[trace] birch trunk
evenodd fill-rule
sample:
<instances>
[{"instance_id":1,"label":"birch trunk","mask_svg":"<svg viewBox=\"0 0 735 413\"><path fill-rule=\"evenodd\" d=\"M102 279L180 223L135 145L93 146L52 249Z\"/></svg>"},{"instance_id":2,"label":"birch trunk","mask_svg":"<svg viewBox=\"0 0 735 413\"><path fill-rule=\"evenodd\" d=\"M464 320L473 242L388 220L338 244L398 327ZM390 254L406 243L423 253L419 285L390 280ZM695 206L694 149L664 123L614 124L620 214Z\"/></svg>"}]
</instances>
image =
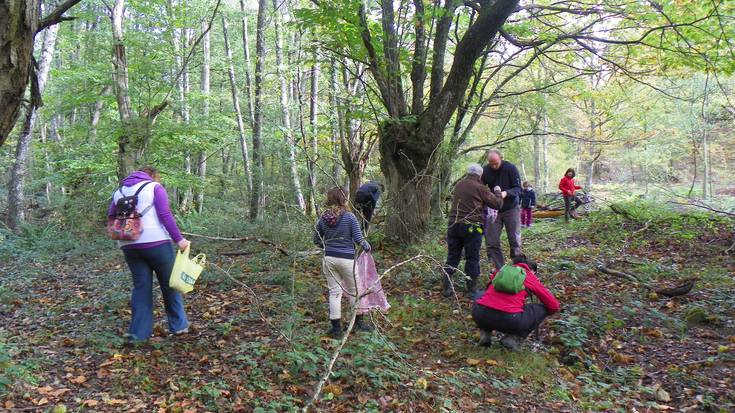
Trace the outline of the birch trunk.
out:
<instances>
[{"instance_id":1,"label":"birch trunk","mask_svg":"<svg viewBox=\"0 0 735 413\"><path fill-rule=\"evenodd\" d=\"M204 98L203 100L202 113L204 121L208 121L210 110L209 98L210 90L210 69L211 63L210 36L206 22L202 24L202 29L205 33L202 39L203 65L201 75L201 91ZM207 167L207 153L203 150L198 153L198 168L199 186L196 191L196 209L199 214L203 212Z\"/></svg>"},{"instance_id":2,"label":"birch trunk","mask_svg":"<svg viewBox=\"0 0 735 413\"><path fill-rule=\"evenodd\" d=\"M542 141L542 152L543 174L542 193L547 193L550 191L549 180L550 170L548 154L548 115L545 111L543 120L544 124L544 133Z\"/></svg>"},{"instance_id":3,"label":"birch trunk","mask_svg":"<svg viewBox=\"0 0 735 413\"><path fill-rule=\"evenodd\" d=\"M332 128L332 134L331 138L332 148L332 178L334 186L339 185L341 173L340 151L341 133L342 129L341 127L342 121L341 116L342 110L338 97L339 87L336 62L333 58L330 61L330 66L332 67L330 81L330 105L332 108L330 115L330 121Z\"/></svg>"},{"instance_id":4,"label":"birch trunk","mask_svg":"<svg viewBox=\"0 0 735 413\"><path fill-rule=\"evenodd\" d=\"M88 138L89 142L94 144L96 141L98 124L101 117L102 110L104 106L104 102L103 97L107 95L111 92L112 88L108 85L103 88L100 94L94 105L93 113L91 119L91 124L89 133Z\"/></svg>"},{"instance_id":5,"label":"birch trunk","mask_svg":"<svg viewBox=\"0 0 735 413\"><path fill-rule=\"evenodd\" d=\"M247 183L248 195L252 197L253 186L251 169L247 143L245 132L244 124L240 107L239 97L236 83L234 67L232 61L232 54L229 41L227 23L225 16L222 19L225 48L228 65L228 74L231 90L232 99L240 137L240 143L243 159L244 167Z\"/></svg>"},{"instance_id":6,"label":"birch trunk","mask_svg":"<svg viewBox=\"0 0 735 413\"><path fill-rule=\"evenodd\" d=\"M246 13L245 2L244 0L240 0L240 7L242 14L242 26L243 48L245 63L244 71L245 71L245 92L247 107L247 118L252 128L254 121L254 111L253 92L251 68L252 66L250 52L248 17Z\"/></svg>"},{"instance_id":7,"label":"birch trunk","mask_svg":"<svg viewBox=\"0 0 735 413\"><path fill-rule=\"evenodd\" d=\"M180 68L182 72L179 84L179 98L181 109L182 120L184 124L188 126L190 122L190 111L188 105L187 97L190 92L190 87L188 65L183 65L183 53L185 53L191 41L191 30L188 28L184 28L181 33L182 47L181 46L182 53L180 58L181 62ZM190 207L193 201L193 193L191 185L187 184L181 201L180 208L183 211L187 211ZM191 150L186 147L184 157L184 164L185 174L189 177L192 173L192 161Z\"/></svg>"},{"instance_id":8,"label":"birch trunk","mask_svg":"<svg viewBox=\"0 0 735 413\"><path fill-rule=\"evenodd\" d=\"M258 183L254 186L252 196L250 200L250 206L249 217L251 221L257 220L264 203L264 170L263 159L261 151L261 140L263 117L262 99L263 91L263 72L265 64L265 31L267 27L267 21L266 23L268 0L259 0L256 27L256 60L254 74L254 90L253 115L253 160L255 167L255 182Z\"/></svg>"},{"instance_id":9,"label":"birch trunk","mask_svg":"<svg viewBox=\"0 0 735 413\"><path fill-rule=\"evenodd\" d=\"M310 123L311 145L311 150L308 154L307 166L308 172L308 178L310 207L318 216L319 212L317 207L316 198L317 179L316 174L316 161L318 157L318 89L319 67L317 59L317 52L314 50L313 59L314 62L310 71L311 75L310 106Z\"/></svg>"},{"instance_id":10,"label":"birch trunk","mask_svg":"<svg viewBox=\"0 0 735 413\"><path fill-rule=\"evenodd\" d=\"M702 153L703 159L702 198L706 200L711 197L710 189L711 171L711 167L709 137L709 132L708 115L707 111L709 94L708 93L709 73L705 80L701 113L702 131Z\"/></svg>"},{"instance_id":11,"label":"birch trunk","mask_svg":"<svg viewBox=\"0 0 735 413\"><path fill-rule=\"evenodd\" d=\"M8 224L12 231L17 232L26 219L24 208L24 180L27 170L27 164L33 128L37 117L37 108L31 104L26 113L21 134L18 140L15 153L15 162L11 171L8 199ZM38 80L38 90L39 94L43 93L49 72L50 64L53 58L59 26L55 25L46 29L37 76Z\"/></svg>"},{"instance_id":12,"label":"birch trunk","mask_svg":"<svg viewBox=\"0 0 735 413\"><path fill-rule=\"evenodd\" d=\"M300 182L296 161L296 144L294 141L290 115L289 96L288 83L286 77L283 55L281 24L281 18L277 0L273 0L273 6L274 12L273 17L276 39L276 48L275 46L277 71L280 87L280 98L282 131L284 135L288 149L288 160L290 168L292 184L295 198L300 211L305 212L305 202Z\"/></svg>"}]
</instances>

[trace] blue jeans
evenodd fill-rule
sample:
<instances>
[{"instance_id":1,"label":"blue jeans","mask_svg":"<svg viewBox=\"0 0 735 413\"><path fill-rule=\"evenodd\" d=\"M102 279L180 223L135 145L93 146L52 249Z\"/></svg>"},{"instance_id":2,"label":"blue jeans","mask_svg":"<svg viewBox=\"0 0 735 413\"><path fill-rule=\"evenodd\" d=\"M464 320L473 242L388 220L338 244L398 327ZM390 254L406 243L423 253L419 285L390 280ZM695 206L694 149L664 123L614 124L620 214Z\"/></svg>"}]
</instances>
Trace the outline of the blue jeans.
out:
<instances>
[{"instance_id":1,"label":"blue jeans","mask_svg":"<svg viewBox=\"0 0 735 413\"><path fill-rule=\"evenodd\" d=\"M182 295L177 291L169 287L169 280L175 259L174 250L172 244L168 243L151 248L141 249L123 249L124 257L133 275L133 287L131 299L132 320L128 333L133 341L146 341L153 333L153 272L155 271L162 294L169 328L172 333L183 330L189 326L184 308Z\"/></svg>"}]
</instances>

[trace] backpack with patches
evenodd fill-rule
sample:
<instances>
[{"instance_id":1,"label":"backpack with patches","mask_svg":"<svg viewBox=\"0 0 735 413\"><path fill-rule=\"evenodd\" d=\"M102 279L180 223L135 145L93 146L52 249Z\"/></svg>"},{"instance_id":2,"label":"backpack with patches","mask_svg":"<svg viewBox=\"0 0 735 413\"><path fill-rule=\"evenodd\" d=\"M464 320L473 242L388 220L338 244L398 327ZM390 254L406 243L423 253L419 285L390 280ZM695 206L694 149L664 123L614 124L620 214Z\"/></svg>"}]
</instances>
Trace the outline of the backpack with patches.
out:
<instances>
[{"instance_id":1,"label":"backpack with patches","mask_svg":"<svg viewBox=\"0 0 735 413\"><path fill-rule=\"evenodd\" d=\"M516 294L524 289L524 282L527 274L523 268L510 264L505 264L498 272L492 280L492 285L496 291L511 294Z\"/></svg>"},{"instance_id":2,"label":"backpack with patches","mask_svg":"<svg viewBox=\"0 0 735 413\"><path fill-rule=\"evenodd\" d=\"M152 204L141 212L137 212L138 194L152 181L148 181L141 185L132 196L125 196L122 190L122 185L117 189L122 196L116 203L116 212L115 216L108 217L107 232L109 237L114 240L131 241L139 239L143 229L141 218L153 206Z\"/></svg>"}]
</instances>

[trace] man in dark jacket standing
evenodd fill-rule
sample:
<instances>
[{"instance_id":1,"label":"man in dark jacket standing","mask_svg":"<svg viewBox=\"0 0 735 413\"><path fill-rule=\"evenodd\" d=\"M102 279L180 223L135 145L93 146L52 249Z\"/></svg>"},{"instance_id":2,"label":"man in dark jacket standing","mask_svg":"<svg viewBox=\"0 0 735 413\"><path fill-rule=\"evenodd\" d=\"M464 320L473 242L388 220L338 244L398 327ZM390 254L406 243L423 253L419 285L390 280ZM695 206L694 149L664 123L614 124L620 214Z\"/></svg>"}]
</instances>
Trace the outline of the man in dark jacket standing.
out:
<instances>
[{"instance_id":1,"label":"man in dark jacket standing","mask_svg":"<svg viewBox=\"0 0 735 413\"><path fill-rule=\"evenodd\" d=\"M453 191L451 209L449 216L447 239L448 255L444 271L442 294L446 297L452 296L452 288L449 279L456 269L462 257L463 249L465 257L466 294L474 299L476 291L476 280L480 273L479 257L482 240L484 216L484 210L486 206L496 209L503 207L503 200L501 196L492 193L481 181L483 170L479 164L471 164L464 179L458 182Z\"/></svg>"},{"instance_id":2,"label":"man in dark jacket standing","mask_svg":"<svg viewBox=\"0 0 735 413\"><path fill-rule=\"evenodd\" d=\"M367 235L367 231L375 208L380 197L383 186L376 181L368 181L359 187L355 197L355 207L357 210L361 224L361 229L364 235Z\"/></svg>"},{"instance_id":3,"label":"man in dark jacket standing","mask_svg":"<svg viewBox=\"0 0 735 413\"><path fill-rule=\"evenodd\" d=\"M521 184L520 175L515 165L503 159L500 151L493 149L488 152L487 158L488 164L483 169L482 182L486 185L496 194L501 194L504 199L503 207L499 208L496 219L487 225L485 236L488 258L499 270L504 264L504 257L500 243L501 231L505 227L510 248L511 258L521 254L521 238L519 197L521 190Z\"/></svg>"}]
</instances>

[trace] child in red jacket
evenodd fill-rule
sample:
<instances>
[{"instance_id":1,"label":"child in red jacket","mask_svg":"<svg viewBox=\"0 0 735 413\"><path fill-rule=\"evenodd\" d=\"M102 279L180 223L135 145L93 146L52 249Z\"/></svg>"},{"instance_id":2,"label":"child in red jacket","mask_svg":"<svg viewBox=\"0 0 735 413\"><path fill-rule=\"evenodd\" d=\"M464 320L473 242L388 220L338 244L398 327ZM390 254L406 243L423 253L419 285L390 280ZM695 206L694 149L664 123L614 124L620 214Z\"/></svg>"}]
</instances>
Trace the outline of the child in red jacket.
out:
<instances>
[{"instance_id":1,"label":"child in red jacket","mask_svg":"<svg viewBox=\"0 0 735 413\"><path fill-rule=\"evenodd\" d=\"M570 217L575 218L579 217L575 210L583 203L575 194L576 190L583 188L575 184L574 178L576 174L574 168L569 168L559 183L559 188L562 192L565 205L565 221L568 222ZM574 207L570 207L573 200L574 202Z\"/></svg>"},{"instance_id":2,"label":"child in red jacket","mask_svg":"<svg viewBox=\"0 0 735 413\"><path fill-rule=\"evenodd\" d=\"M527 273L523 283L524 289L515 294L496 291L491 282L484 295L474 303L472 310L472 317L481 332L479 346L490 346L492 342L491 337L492 331L499 331L506 334L499 342L504 346L516 351L520 346L520 342L539 326L546 317L561 310L557 300L539 280L532 269L536 268L535 263L527 259L524 254L513 258L513 265L521 268ZM530 293L535 294L542 303L524 304ZM490 276L491 280L497 275L497 271Z\"/></svg>"}]
</instances>

